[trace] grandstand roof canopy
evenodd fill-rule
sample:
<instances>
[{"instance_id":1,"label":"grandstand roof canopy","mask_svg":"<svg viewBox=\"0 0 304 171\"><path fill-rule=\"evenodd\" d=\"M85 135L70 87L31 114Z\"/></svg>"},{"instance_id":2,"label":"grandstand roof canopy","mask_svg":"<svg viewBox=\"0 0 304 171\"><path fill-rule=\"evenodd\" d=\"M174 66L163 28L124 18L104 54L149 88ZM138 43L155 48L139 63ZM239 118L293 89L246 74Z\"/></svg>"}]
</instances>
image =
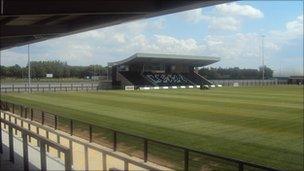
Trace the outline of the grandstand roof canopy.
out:
<instances>
[{"instance_id":1,"label":"grandstand roof canopy","mask_svg":"<svg viewBox=\"0 0 304 171\"><path fill-rule=\"evenodd\" d=\"M126 65L134 64L139 63L154 63L175 64L180 64L187 65L195 67L199 67L208 65L219 61L220 59L219 57L201 56L184 55L170 54L162 54L142 53L136 53L130 57L120 61L108 63L109 66Z\"/></svg>"},{"instance_id":2,"label":"grandstand roof canopy","mask_svg":"<svg viewBox=\"0 0 304 171\"><path fill-rule=\"evenodd\" d=\"M215 0L1 0L0 5L0 50L7 49L13 47L41 41L56 37L64 36L90 30L114 25L133 20L152 17L208 6L222 3L227 1Z\"/></svg>"}]
</instances>

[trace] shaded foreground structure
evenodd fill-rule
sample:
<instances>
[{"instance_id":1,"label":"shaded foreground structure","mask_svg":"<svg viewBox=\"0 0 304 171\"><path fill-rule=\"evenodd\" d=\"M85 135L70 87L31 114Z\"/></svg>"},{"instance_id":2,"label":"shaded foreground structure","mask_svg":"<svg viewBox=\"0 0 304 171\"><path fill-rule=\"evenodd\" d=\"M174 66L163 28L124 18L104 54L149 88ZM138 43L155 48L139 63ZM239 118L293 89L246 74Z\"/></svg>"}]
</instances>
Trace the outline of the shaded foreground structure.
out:
<instances>
[{"instance_id":1,"label":"shaded foreground structure","mask_svg":"<svg viewBox=\"0 0 304 171\"><path fill-rule=\"evenodd\" d=\"M0 7L0 50L46 40L52 38L64 36L90 30L114 25L138 19L153 17L187 10L219 4L226 1L204 0L199 1L195 0L127 0L101 0L45 0L41 1L33 0L1 0Z\"/></svg>"}]
</instances>

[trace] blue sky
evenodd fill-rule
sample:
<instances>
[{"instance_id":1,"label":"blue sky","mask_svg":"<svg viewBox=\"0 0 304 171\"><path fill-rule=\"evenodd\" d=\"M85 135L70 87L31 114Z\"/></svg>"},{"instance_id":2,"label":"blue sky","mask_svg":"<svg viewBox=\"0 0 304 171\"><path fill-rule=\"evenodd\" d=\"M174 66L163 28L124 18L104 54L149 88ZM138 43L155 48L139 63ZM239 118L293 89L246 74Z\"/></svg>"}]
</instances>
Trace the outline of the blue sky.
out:
<instances>
[{"instance_id":1,"label":"blue sky","mask_svg":"<svg viewBox=\"0 0 304 171\"><path fill-rule=\"evenodd\" d=\"M137 52L162 53L172 53L192 55L197 55L216 56L221 57L221 61L211 66L223 67L258 68L261 64L261 60L259 48L261 41L261 34L265 35L264 42L265 64L275 70L275 75L286 75L303 74L303 1L240 1L178 13L142 20L126 23L119 25L78 34L49 40L31 45L31 55L33 60L59 60L66 61L71 65L81 65L98 64L105 65L109 62L117 61L130 56ZM24 66L26 63L27 48L23 46L2 51L1 65L7 65L18 64Z\"/></svg>"}]
</instances>

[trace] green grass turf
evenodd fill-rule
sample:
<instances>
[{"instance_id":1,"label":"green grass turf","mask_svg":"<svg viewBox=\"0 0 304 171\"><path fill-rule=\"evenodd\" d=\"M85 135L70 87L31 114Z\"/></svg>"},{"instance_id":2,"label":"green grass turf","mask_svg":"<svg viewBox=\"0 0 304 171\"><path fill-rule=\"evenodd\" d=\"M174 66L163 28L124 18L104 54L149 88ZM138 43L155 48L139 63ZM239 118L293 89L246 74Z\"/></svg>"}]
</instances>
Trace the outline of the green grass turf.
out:
<instances>
[{"instance_id":1,"label":"green grass turf","mask_svg":"<svg viewBox=\"0 0 304 171\"><path fill-rule=\"evenodd\" d=\"M302 170L303 164L303 86L268 86L266 87L242 87L236 88L230 87L218 88L202 91L197 89L138 91L114 91L92 92L71 92L33 93L29 95L25 93L18 93L2 94L1 99L32 106L82 121L119 130L165 142L188 147L193 149L211 152L277 168L289 170Z\"/></svg>"}]
</instances>

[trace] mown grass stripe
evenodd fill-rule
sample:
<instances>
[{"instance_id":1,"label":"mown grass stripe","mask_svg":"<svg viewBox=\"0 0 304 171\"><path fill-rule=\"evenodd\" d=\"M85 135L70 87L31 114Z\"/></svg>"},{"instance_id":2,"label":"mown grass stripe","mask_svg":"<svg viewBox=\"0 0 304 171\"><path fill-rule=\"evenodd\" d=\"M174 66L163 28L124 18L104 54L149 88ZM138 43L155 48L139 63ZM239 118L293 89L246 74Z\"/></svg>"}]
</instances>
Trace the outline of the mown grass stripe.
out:
<instances>
[{"instance_id":1,"label":"mown grass stripe","mask_svg":"<svg viewBox=\"0 0 304 171\"><path fill-rule=\"evenodd\" d=\"M4 95L1 99L27 104L68 117L98 125L121 130L147 137L196 149L209 151L232 157L289 170L299 170L303 165L303 87L297 86L278 86L276 87L260 87L218 88L206 91L194 89L174 90L128 91L83 92L32 93L29 97L28 93L12 93Z\"/></svg>"}]
</instances>

